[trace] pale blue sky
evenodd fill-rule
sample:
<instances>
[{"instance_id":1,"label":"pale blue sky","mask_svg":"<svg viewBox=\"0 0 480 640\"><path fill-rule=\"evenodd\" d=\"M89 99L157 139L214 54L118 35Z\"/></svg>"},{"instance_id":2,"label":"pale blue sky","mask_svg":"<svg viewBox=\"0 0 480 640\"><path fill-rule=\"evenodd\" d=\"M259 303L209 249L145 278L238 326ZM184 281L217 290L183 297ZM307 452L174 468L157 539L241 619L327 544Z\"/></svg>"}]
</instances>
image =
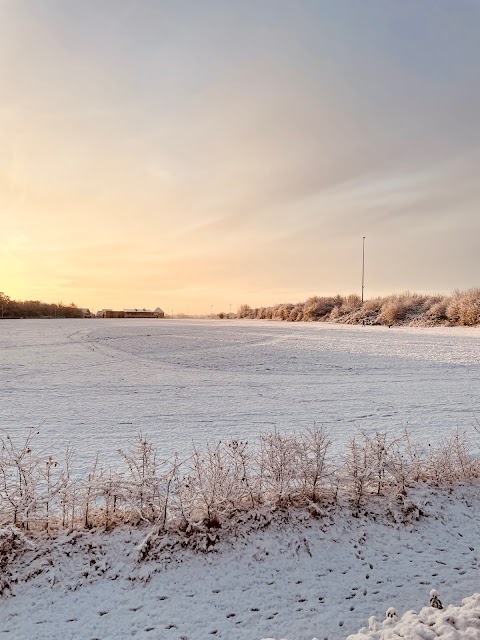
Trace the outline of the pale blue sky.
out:
<instances>
[{"instance_id":1,"label":"pale blue sky","mask_svg":"<svg viewBox=\"0 0 480 640\"><path fill-rule=\"evenodd\" d=\"M446 291L479 285L480 189L478 170L480 155L480 4L475 1L350 1L164 2L160 0L0 0L0 267L8 274L2 288L13 296L73 299L91 307L162 304L168 309L205 311L248 302L254 305L297 300L312 294L347 293L358 290L362 235L367 235L367 295L405 290Z\"/></svg>"}]
</instances>

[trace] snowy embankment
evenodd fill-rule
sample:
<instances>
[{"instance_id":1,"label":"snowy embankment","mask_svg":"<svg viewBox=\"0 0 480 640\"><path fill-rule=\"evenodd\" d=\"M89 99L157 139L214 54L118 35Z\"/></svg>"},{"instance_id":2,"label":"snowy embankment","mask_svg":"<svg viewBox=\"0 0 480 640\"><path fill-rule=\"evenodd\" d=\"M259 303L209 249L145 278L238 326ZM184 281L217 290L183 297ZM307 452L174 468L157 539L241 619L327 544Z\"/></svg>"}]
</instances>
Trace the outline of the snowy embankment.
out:
<instances>
[{"instance_id":1,"label":"snowy embankment","mask_svg":"<svg viewBox=\"0 0 480 640\"><path fill-rule=\"evenodd\" d=\"M152 638L181 640L287 638L291 640L343 640L366 624L371 615L382 619L387 608L394 607L400 613L428 604L430 589L437 588L444 605L478 591L480 520L480 497L477 485L464 485L453 490L419 487L409 492L408 505L392 497L391 502L370 500L368 507L355 518L347 507L308 509L259 509L232 517L228 530L221 530L216 544L204 547L187 544L184 537L170 533L152 536L147 554L143 544L150 526L121 526L110 532L98 530L65 532L52 539L43 534L21 536L15 533L16 549L11 546L3 567L4 592L0 602L0 632L15 640L70 640ZM363 637L380 638L383 631L394 631L393 623ZM450 638L480 637L480 635L452 635L458 616L454 611ZM430 640L429 629L425 624L425 635L404 637ZM417 624L412 614L398 624ZM418 614L420 619L435 615L431 610Z\"/></svg>"},{"instance_id":2,"label":"snowy embankment","mask_svg":"<svg viewBox=\"0 0 480 640\"><path fill-rule=\"evenodd\" d=\"M407 612L399 619L396 610L392 608L387 610L385 622L379 622L374 615L368 620L368 628L361 628L358 633L348 636L347 640L395 640L399 638L406 638L410 640L434 640L439 637L445 640L477 640L480 636L480 594L476 592L473 596L465 598L460 606L450 605L444 609L439 609L431 606L425 607L418 613L412 610ZM263 640L276 640L271 638Z\"/></svg>"},{"instance_id":3,"label":"snowy embankment","mask_svg":"<svg viewBox=\"0 0 480 640\"><path fill-rule=\"evenodd\" d=\"M383 623L379 623L374 616L369 619L369 627L361 629L357 634L349 636L347 640L393 640L397 638L408 638L412 640L433 640L440 637L445 640L477 640L480 636L480 592L465 598L460 606L449 605L445 610L430 606L424 608L418 613L412 610L407 612L399 619L395 610L387 610L387 618Z\"/></svg>"}]
</instances>

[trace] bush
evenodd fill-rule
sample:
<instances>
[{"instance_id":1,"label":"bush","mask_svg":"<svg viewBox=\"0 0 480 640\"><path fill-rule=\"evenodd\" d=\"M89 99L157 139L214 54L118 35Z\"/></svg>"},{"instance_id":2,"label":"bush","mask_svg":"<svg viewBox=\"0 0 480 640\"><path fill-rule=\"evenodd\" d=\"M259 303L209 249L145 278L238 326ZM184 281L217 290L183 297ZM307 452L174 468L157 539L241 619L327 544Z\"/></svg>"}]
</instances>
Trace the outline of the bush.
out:
<instances>
[{"instance_id":1,"label":"bush","mask_svg":"<svg viewBox=\"0 0 480 640\"><path fill-rule=\"evenodd\" d=\"M330 434L319 425L298 433L286 434L275 431L262 436L257 447L245 441L219 442L202 450L196 449L183 460L162 458L155 447L140 434L126 451L119 451L119 465L112 470L104 470L96 458L87 477L71 479L69 452L60 463L55 463L53 456L36 454L33 450L34 431L22 445L15 446L7 434L3 435L0 463L0 545L0 570L25 542L20 532L41 530L51 534L62 529L88 528L101 526L107 529L122 523L155 525L157 531L173 530L186 532L203 527L208 531L219 527L236 513L257 508L262 505L283 508L326 501L349 502L355 515L374 497L403 494L418 481L445 486L477 480L480 476L480 460L470 454L471 447L464 433L456 432L434 446L414 442L409 431L394 436L384 431L368 435L358 431L350 440L343 455L332 456Z\"/></svg>"},{"instance_id":2,"label":"bush","mask_svg":"<svg viewBox=\"0 0 480 640\"><path fill-rule=\"evenodd\" d=\"M468 326L473 326L480 323L480 289L473 289L466 292L455 292L448 303L446 310L446 316L452 323Z\"/></svg>"},{"instance_id":3,"label":"bush","mask_svg":"<svg viewBox=\"0 0 480 640\"><path fill-rule=\"evenodd\" d=\"M368 319L369 324L380 324L391 325L399 323L406 323L430 325L434 323L447 323L457 325L473 326L480 324L480 289L473 289L466 292L454 292L451 296L433 295L427 296L408 292L398 295L369 299L362 303L359 295L353 294L343 297L338 295L326 297L314 296L301 303L294 304L288 303L253 310L247 305L242 305L236 316L240 318L249 317L293 321L309 321L360 322Z\"/></svg>"}]
</instances>

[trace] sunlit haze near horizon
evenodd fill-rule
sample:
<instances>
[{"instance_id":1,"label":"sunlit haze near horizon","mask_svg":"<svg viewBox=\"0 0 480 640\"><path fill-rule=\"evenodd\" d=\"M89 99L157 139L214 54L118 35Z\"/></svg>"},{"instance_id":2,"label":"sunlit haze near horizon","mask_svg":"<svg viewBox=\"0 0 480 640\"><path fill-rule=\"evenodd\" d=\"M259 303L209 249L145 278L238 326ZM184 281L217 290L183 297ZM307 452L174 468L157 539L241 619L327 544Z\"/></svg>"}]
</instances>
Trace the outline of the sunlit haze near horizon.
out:
<instances>
[{"instance_id":1,"label":"sunlit haze near horizon","mask_svg":"<svg viewBox=\"0 0 480 640\"><path fill-rule=\"evenodd\" d=\"M265 0L261 2L129 0L0 0L0 289L13 298L71 302L90 307L161 307L173 313L227 311L247 302L253 306L300 301L311 295L360 292L362 236L366 236L366 296L406 291L446 292L480 285L480 189L480 2L465 0L337 2Z\"/></svg>"}]
</instances>

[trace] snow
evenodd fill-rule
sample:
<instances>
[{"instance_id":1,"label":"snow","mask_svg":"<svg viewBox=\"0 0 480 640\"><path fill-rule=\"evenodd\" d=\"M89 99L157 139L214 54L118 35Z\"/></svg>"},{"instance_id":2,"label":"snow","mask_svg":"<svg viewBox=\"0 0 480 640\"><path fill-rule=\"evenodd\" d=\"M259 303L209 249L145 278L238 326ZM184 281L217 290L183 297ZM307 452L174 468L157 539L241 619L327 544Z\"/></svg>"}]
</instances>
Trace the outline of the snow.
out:
<instances>
[{"instance_id":1,"label":"snow","mask_svg":"<svg viewBox=\"0 0 480 640\"><path fill-rule=\"evenodd\" d=\"M191 450L191 441L201 444L227 438L254 439L274 426L287 430L301 429L316 422L328 425L340 449L355 427L367 430L411 428L430 441L457 428L469 428L480 408L478 389L480 377L480 328L400 328L364 327L314 323L282 323L264 321L84 319L80 320L3 320L0 326L0 421L13 437L23 438L32 426L40 427L40 444L63 451L70 442L77 451L76 467L83 472L98 450L101 460L116 464L116 449L125 445L140 430L166 455Z\"/></svg>"},{"instance_id":2,"label":"snow","mask_svg":"<svg viewBox=\"0 0 480 640\"><path fill-rule=\"evenodd\" d=\"M391 639L398 630L407 638L429 640L432 630L445 639L478 637L478 595L443 611L428 607L431 589L436 589L444 607L478 591L480 522L480 493L477 486L461 486L454 490L418 488L408 496L427 516L405 522L395 517L396 507L369 502L368 512L355 519L345 507L335 512L325 507L322 513L260 509L238 517L207 553L195 551L191 543L171 533L155 541L147 557L140 561L140 550L151 529L123 526L111 532L97 530L60 533L55 539L19 536L12 528L0 528L0 634L15 640L75 640L149 638L184 640L287 638L293 640ZM15 438L24 438L31 426L40 426L40 442L51 452L63 452L69 442L77 449L76 470L83 472L98 450L101 461L116 464L116 448L123 447L141 430L166 454L191 451L191 444L230 438L253 439L274 426L293 431L318 422L328 425L339 450L356 426L365 430L410 428L425 440L434 442L458 428L469 428L479 411L480 329L358 327L312 323L294 324L254 321L136 320L4 320L0 325L0 424ZM384 622L387 609L395 608L395 615Z\"/></svg>"},{"instance_id":3,"label":"snow","mask_svg":"<svg viewBox=\"0 0 480 640\"><path fill-rule=\"evenodd\" d=\"M196 552L172 535L161 537L146 560L139 561L139 548L149 529L122 527L112 532L84 531L63 534L54 540L37 539L9 564L7 577L10 587L0 601L0 633L15 640L74 640L145 638L185 640L286 638L290 640L343 640L365 625L371 616L384 621L386 609L394 607L398 618L389 624L378 622L378 633L365 630L353 637L357 640L394 638L393 631L421 621L433 622L446 639L480 637L477 626L469 635L446 635L450 627L444 613L454 616L455 625L478 624L478 595L461 610L451 609L438 613L427 606L416 616L407 612L428 605L431 588L438 589L444 607L478 591L480 523L478 517L480 502L479 486L463 486L454 491L417 488L409 497L428 515L403 524L373 505L368 516L353 518L345 511L314 516L306 511L278 512L259 511L235 522L231 530L209 553ZM429 640L432 635L411 635L404 638Z\"/></svg>"},{"instance_id":4,"label":"snow","mask_svg":"<svg viewBox=\"0 0 480 640\"><path fill-rule=\"evenodd\" d=\"M412 640L434 640L439 637L445 640L477 640L480 636L480 594L476 592L473 596L465 598L460 606L449 605L446 609L442 610L430 607L423 608L418 614L414 611L406 612L399 621L387 619L382 623L378 623L374 617L369 620L369 628L363 628L356 634L349 635L347 640L393 640L399 638L408 638Z\"/></svg>"}]
</instances>

